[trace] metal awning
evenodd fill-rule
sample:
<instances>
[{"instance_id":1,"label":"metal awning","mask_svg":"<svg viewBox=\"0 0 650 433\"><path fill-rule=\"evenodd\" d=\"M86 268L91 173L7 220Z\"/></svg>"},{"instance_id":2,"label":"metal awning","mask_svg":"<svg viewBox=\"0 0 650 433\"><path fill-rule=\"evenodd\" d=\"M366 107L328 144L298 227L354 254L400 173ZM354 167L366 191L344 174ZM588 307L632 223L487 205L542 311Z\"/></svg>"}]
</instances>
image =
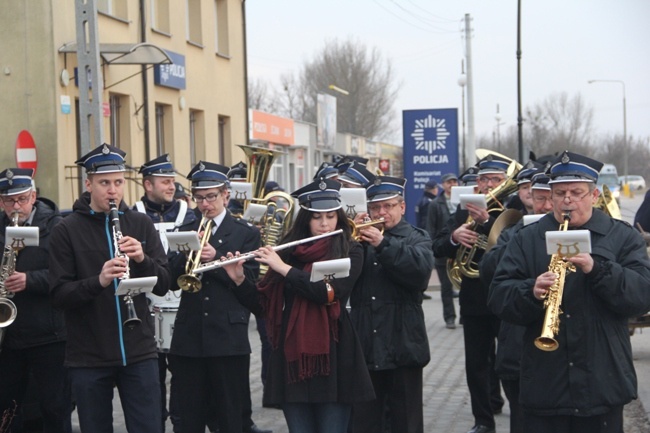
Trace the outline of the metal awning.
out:
<instances>
[{"instance_id":1,"label":"metal awning","mask_svg":"<svg viewBox=\"0 0 650 433\"><path fill-rule=\"evenodd\" d=\"M105 64L136 65L146 65L169 64L173 63L171 59L163 49L155 45L148 43L128 44L130 43L108 43L99 45L100 54ZM70 53L77 53L77 42L70 42L60 47L58 51L65 54Z\"/></svg>"}]
</instances>

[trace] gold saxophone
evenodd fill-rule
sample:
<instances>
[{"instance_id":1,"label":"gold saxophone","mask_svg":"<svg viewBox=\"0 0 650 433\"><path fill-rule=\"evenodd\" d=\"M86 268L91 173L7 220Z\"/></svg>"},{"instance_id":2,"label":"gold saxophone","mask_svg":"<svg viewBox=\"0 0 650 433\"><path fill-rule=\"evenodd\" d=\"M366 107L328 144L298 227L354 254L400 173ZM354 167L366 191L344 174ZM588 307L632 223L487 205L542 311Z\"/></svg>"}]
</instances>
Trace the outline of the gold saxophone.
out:
<instances>
[{"instance_id":1,"label":"gold saxophone","mask_svg":"<svg viewBox=\"0 0 650 433\"><path fill-rule=\"evenodd\" d=\"M16 258L19 249L11 245L5 244L0 271L0 330L12 324L17 316L17 309L14 303L9 298L9 294L6 289L5 284L8 277L15 272ZM17 226L19 216L18 212L13 212L11 218L11 226Z\"/></svg>"},{"instance_id":2,"label":"gold saxophone","mask_svg":"<svg viewBox=\"0 0 650 433\"><path fill-rule=\"evenodd\" d=\"M544 351L555 351L560 345L554 337L559 333L560 319L559 317L562 312L560 306L562 302L565 280L567 272L575 272L576 268L573 264L565 260L565 256L560 253L559 247L557 252L552 255L548 270L556 274L557 278L549 290L545 297L544 306L546 310L541 335L535 339L534 343L537 348ZM560 226L559 230L566 231L570 220L570 211L563 215L563 222Z\"/></svg>"}]
</instances>

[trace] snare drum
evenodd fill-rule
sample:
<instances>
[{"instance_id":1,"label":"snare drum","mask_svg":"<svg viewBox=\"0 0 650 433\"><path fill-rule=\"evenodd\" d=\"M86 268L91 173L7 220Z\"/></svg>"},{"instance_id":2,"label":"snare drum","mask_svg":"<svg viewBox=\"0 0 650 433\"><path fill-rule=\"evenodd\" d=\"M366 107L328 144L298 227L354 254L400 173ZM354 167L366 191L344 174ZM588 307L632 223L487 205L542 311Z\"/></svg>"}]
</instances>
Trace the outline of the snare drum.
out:
<instances>
[{"instance_id":1,"label":"snare drum","mask_svg":"<svg viewBox=\"0 0 650 433\"><path fill-rule=\"evenodd\" d=\"M158 350L162 352L168 352L170 348L174 327L174 323L178 310L179 302L172 302L168 303L163 303L154 305L153 310L155 321L155 334Z\"/></svg>"}]
</instances>

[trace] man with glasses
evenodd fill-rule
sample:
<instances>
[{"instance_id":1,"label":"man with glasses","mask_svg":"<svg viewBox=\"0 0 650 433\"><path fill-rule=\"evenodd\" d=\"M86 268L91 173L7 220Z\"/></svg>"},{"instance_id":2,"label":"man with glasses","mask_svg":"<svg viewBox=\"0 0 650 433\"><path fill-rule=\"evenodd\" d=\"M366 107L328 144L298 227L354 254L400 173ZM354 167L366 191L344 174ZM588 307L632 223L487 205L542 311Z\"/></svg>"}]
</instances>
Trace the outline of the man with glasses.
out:
<instances>
[{"instance_id":1,"label":"man with glasses","mask_svg":"<svg viewBox=\"0 0 650 433\"><path fill-rule=\"evenodd\" d=\"M500 413L504 402L500 394L500 388L494 367L496 339L500 325L499 319L487 308L488 287L480 279L463 276L459 296L460 312L463 324L466 376L467 384L470 392L472 411L476 423L467 433L493 433L495 429L494 413ZM470 249L476 244L479 235L488 236L496 217L495 213L488 213L487 209L468 203L466 211L460 209L448 220L446 225L434 238L434 253L440 257L455 258L460 245ZM499 156L489 155L478 162L477 185L478 193L487 194L506 181L506 172L511 161ZM478 247L472 261L480 264L484 250ZM471 215L473 223L466 222Z\"/></svg>"},{"instance_id":2,"label":"man with glasses","mask_svg":"<svg viewBox=\"0 0 650 433\"><path fill-rule=\"evenodd\" d=\"M414 433L423 433L422 371L430 359L428 340L422 307L422 296L428 285L434 262L430 238L426 231L413 226L404 219L405 203L403 198L405 179L383 176L371 180L367 188L368 210L370 219L384 218L383 232L376 226L369 226L361 230L361 240L365 249L363 270L351 295L351 319L359 335L377 399L373 401L355 404L353 410L353 432L383 432L388 425L391 432ZM356 216L355 223L360 223L368 214L361 213ZM387 407L388 421L384 414Z\"/></svg>"},{"instance_id":3,"label":"man with glasses","mask_svg":"<svg viewBox=\"0 0 650 433\"><path fill-rule=\"evenodd\" d=\"M250 313L237 299L232 291L231 282L224 269L215 269L200 274L202 289L194 293L184 290L176 318L169 356L170 364L178 386L179 408L183 433L201 433L205 431L207 409L212 398L215 402L217 423L221 432L234 432L257 431L243 425L242 416L249 381L250 347L248 331ZM229 253L256 251L260 245L260 232L247 222L233 217L226 208L229 199L227 174L229 167L213 163L201 161L190 172L187 177L191 182L192 197L197 204L195 210L197 221L181 228L181 231L198 230L201 217L212 222L210 239L201 250L200 259L202 263L217 260ZM172 262L174 280L185 272L186 257L179 254ZM243 265L248 278L256 280L260 265L252 259Z\"/></svg>"},{"instance_id":4,"label":"man with glasses","mask_svg":"<svg viewBox=\"0 0 650 433\"><path fill-rule=\"evenodd\" d=\"M565 151L552 162L548 173L552 190L553 211L534 224L522 228L508 244L491 285L489 305L502 319L525 327L521 361L520 401L524 411L525 430L530 433L551 432L560 433L595 432L623 432L623 406L638 396L628 328L628 318L650 310L650 264L643 239L629 224L612 218L594 207L599 195L596 183L602 163L578 154ZM583 252L566 259L575 266L575 272L568 272L564 282L559 331L555 337L559 345L555 351L542 351L532 343L541 333L545 314L544 299L557 278L556 274L548 270L550 259L546 249L545 232L558 230L566 213L570 213L569 230L581 229L590 231L591 253Z\"/></svg>"},{"instance_id":5,"label":"man with glasses","mask_svg":"<svg viewBox=\"0 0 650 433\"><path fill-rule=\"evenodd\" d=\"M15 271L9 275L3 274L0 279L4 292L0 297L9 299L16 306L16 317L11 324L8 317L2 317L4 323L0 323L0 418L8 420L8 424L1 424L9 431L22 431L23 410L27 386L36 391L45 432L64 432L70 421L70 397L67 391L65 371L63 366L66 334L61 311L52 308L49 298L48 267L48 254L51 229L62 219L54 203L44 198L37 198L31 169L9 168L0 173L0 198L4 209L0 223L0 249L7 258L12 245L7 245L6 230L16 220L18 226L38 227L40 245L23 248L16 256Z\"/></svg>"}]
</instances>

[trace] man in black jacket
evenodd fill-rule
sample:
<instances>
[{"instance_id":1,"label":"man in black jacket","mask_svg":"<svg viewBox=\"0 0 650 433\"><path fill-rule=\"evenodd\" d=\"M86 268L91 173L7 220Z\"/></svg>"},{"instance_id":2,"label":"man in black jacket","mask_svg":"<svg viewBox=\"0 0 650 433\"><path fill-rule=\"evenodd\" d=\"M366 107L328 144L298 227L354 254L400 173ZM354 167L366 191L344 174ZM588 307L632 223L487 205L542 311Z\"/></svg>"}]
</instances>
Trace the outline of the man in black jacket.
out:
<instances>
[{"instance_id":1,"label":"man in black jacket","mask_svg":"<svg viewBox=\"0 0 650 433\"><path fill-rule=\"evenodd\" d=\"M145 433L159 433L161 429L161 406L154 324L144 294L134 295L132 299L135 312L142 323L133 327L125 326L123 322L130 312L124 297L115 295L121 278L128 274L131 278L158 277L153 290L156 295L163 296L170 286L167 258L158 234L149 217L131 210L123 201L125 178L124 152L105 143L79 159L76 163L85 168L88 177L85 182L86 192L73 204L73 212L53 228L50 246L50 292L54 306L64 310L66 325L68 334L65 363L69 368L72 391L76 400L81 430L87 432L112 432L112 409L113 387L117 385L127 425L130 430ZM118 205L120 232L116 231L116 225L109 216L112 200Z\"/></svg>"},{"instance_id":2,"label":"man in black jacket","mask_svg":"<svg viewBox=\"0 0 650 433\"><path fill-rule=\"evenodd\" d=\"M216 416L220 431L225 433L248 431L251 427L243 425L242 416L248 384L251 347L248 338L248 328L250 313L236 298L230 287L231 281L224 269L216 269L201 273L201 288L198 292L183 291L175 323L169 357L172 370L177 380L183 433L203 433L205 429L207 405L212 397L216 403ZM258 230L243 220L234 218L226 208L229 199L227 174L229 167L213 163L201 161L190 171L187 177L191 182L192 197L197 204L197 216L211 222L209 241L204 246L198 259L202 263L217 260L229 252L251 252L260 247L260 235ZM172 261L173 279L185 273L186 259L180 255ZM259 270L258 262L249 261L244 266L247 277L256 280ZM199 220L181 230L199 230Z\"/></svg>"},{"instance_id":3,"label":"man in black jacket","mask_svg":"<svg viewBox=\"0 0 650 433\"><path fill-rule=\"evenodd\" d=\"M45 432L64 432L70 421L69 404L70 398L66 391L66 377L63 365L66 336L62 313L52 308L49 298L48 271L48 253L51 229L62 219L55 204L45 198L37 198L32 178L33 169L10 168L0 173L0 196L4 209L0 223L0 247L4 252L3 261L17 251L7 244L6 228L12 225L12 219L17 218L17 226L38 227L39 245L26 247L17 252L14 272L9 274L9 269L3 269L0 278L0 301L8 302L0 308L9 308L9 302L14 303L16 315L13 320L8 316L1 316L0 331L4 333L4 341L0 340L0 420L5 414L9 420L7 431L12 429L11 413L15 410L13 429L18 432L30 374L35 382L32 387L37 394Z\"/></svg>"},{"instance_id":4,"label":"man in black jacket","mask_svg":"<svg viewBox=\"0 0 650 433\"><path fill-rule=\"evenodd\" d=\"M423 368L431 361L422 305L422 295L427 288L434 262L430 239L426 231L411 225L403 218L406 206L403 198L405 179L386 176L379 176L371 181L367 188L368 210L371 219L385 218L383 234L376 226L369 226L361 230L361 240L365 248L363 270L350 297L352 323L358 333L377 398L373 401L354 404L352 422L354 432L384 432L386 425L385 409L388 408L390 431L404 433L423 433ZM367 214L361 213L356 216L359 224Z\"/></svg>"}]
</instances>

